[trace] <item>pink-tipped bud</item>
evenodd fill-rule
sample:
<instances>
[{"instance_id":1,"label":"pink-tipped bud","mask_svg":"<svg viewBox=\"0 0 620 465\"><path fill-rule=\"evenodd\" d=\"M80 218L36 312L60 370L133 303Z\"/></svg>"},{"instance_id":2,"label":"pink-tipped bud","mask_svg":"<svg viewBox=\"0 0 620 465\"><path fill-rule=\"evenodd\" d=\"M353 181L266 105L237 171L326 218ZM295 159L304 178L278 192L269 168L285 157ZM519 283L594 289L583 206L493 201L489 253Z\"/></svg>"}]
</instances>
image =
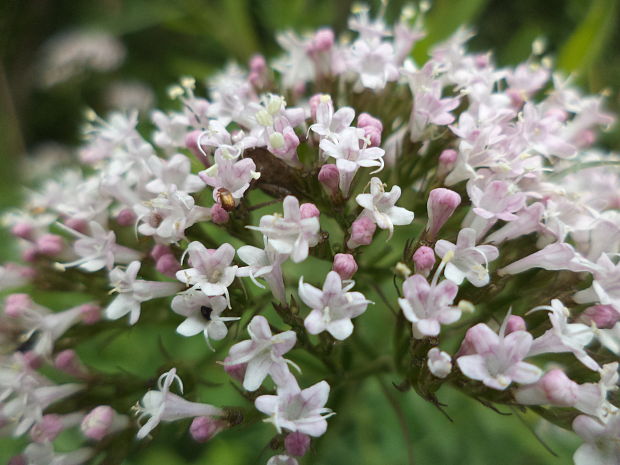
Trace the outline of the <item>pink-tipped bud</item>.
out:
<instances>
[{"instance_id":1,"label":"pink-tipped bud","mask_svg":"<svg viewBox=\"0 0 620 465\"><path fill-rule=\"evenodd\" d=\"M523 318L517 315L510 315L507 322L505 332L506 335L517 331L526 331L527 329L525 321Z\"/></svg>"},{"instance_id":2,"label":"pink-tipped bud","mask_svg":"<svg viewBox=\"0 0 620 465\"><path fill-rule=\"evenodd\" d=\"M249 67L250 71L261 74L267 71L266 61L263 55L259 54L254 54L251 58L249 62Z\"/></svg>"},{"instance_id":3,"label":"pink-tipped bud","mask_svg":"<svg viewBox=\"0 0 620 465\"><path fill-rule=\"evenodd\" d=\"M22 358L25 364L31 369L36 370L43 365L44 359L40 355L33 351L28 351L23 353Z\"/></svg>"},{"instance_id":4,"label":"pink-tipped bud","mask_svg":"<svg viewBox=\"0 0 620 465\"><path fill-rule=\"evenodd\" d=\"M431 191L427 202L428 222L426 228L431 238L434 238L437 233L445 223L452 215L461 202L461 198L459 194L446 188L438 188Z\"/></svg>"},{"instance_id":5,"label":"pink-tipped bud","mask_svg":"<svg viewBox=\"0 0 620 465\"><path fill-rule=\"evenodd\" d=\"M413 255L412 259L414 263L416 273L420 274L427 277L434 266L436 261L435 254L432 248L426 246L422 246L417 249Z\"/></svg>"},{"instance_id":6,"label":"pink-tipped bud","mask_svg":"<svg viewBox=\"0 0 620 465\"><path fill-rule=\"evenodd\" d=\"M158 259L156 263L156 270L161 273L167 276L171 277L175 277L177 272L181 269L181 265L174 255L170 254L165 254Z\"/></svg>"},{"instance_id":7,"label":"pink-tipped bud","mask_svg":"<svg viewBox=\"0 0 620 465\"><path fill-rule=\"evenodd\" d=\"M334 44L334 33L331 29L327 28L323 28L318 30L312 40L308 51L311 53L326 52L332 48Z\"/></svg>"},{"instance_id":8,"label":"pink-tipped bud","mask_svg":"<svg viewBox=\"0 0 620 465\"><path fill-rule=\"evenodd\" d=\"M87 303L89 304L84 304L80 306L80 310L81 318L83 323L89 325L94 324L100 321L101 319L102 310L100 306L92 303Z\"/></svg>"},{"instance_id":9,"label":"pink-tipped bud","mask_svg":"<svg viewBox=\"0 0 620 465\"><path fill-rule=\"evenodd\" d=\"M215 203L211 208L211 219L214 223L219 225L228 223L230 217L229 212L224 209L219 203Z\"/></svg>"},{"instance_id":10,"label":"pink-tipped bud","mask_svg":"<svg viewBox=\"0 0 620 465\"><path fill-rule=\"evenodd\" d=\"M118 213L116 217L116 222L121 226L132 226L136 224L137 217L133 210L129 208L125 208Z\"/></svg>"},{"instance_id":11,"label":"pink-tipped bud","mask_svg":"<svg viewBox=\"0 0 620 465\"><path fill-rule=\"evenodd\" d=\"M316 94L311 97L310 98L308 102L310 107L311 117L313 121L316 121L316 116L318 107L321 102L322 98L322 94Z\"/></svg>"},{"instance_id":12,"label":"pink-tipped bud","mask_svg":"<svg viewBox=\"0 0 620 465\"><path fill-rule=\"evenodd\" d=\"M318 175L318 179L321 183L331 195L336 195L339 191L339 171L335 164L326 164L321 167Z\"/></svg>"},{"instance_id":13,"label":"pink-tipped bud","mask_svg":"<svg viewBox=\"0 0 620 465\"><path fill-rule=\"evenodd\" d=\"M22 260L29 263L34 263L36 260L38 256L38 251L37 247L28 247L22 251L21 256Z\"/></svg>"},{"instance_id":14,"label":"pink-tipped bud","mask_svg":"<svg viewBox=\"0 0 620 465\"><path fill-rule=\"evenodd\" d=\"M71 349L67 349L57 354L54 360L54 364L55 368L63 372L76 377L81 377L87 373L86 369L81 362L78 357L75 351Z\"/></svg>"},{"instance_id":15,"label":"pink-tipped bud","mask_svg":"<svg viewBox=\"0 0 620 465\"><path fill-rule=\"evenodd\" d=\"M247 367L247 363L242 363L240 364L230 365L224 364L224 369L227 374L234 379L240 382L244 381L245 374ZM227 361L227 357L224 361L226 363Z\"/></svg>"},{"instance_id":16,"label":"pink-tipped bud","mask_svg":"<svg viewBox=\"0 0 620 465\"><path fill-rule=\"evenodd\" d=\"M380 120L371 116L367 113L361 113L358 117L358 127L364 129L365 136L370 142L370 146L379 146L381 142L381 134L383 130L383 126Z\"/></svg>"},{"instance_id":17,"label":"pink-tipped bud","mask_svg":"<svg viewBox=\"0 0 620 465\"><path fill-rule=\"evenodd\" d=\"M95 408L86 415L82 421L80 428L82 432L87 438L99 441L111 432L112 426L116 412L109 406L102 405Z\"/></svg>"},{"instance_id":18,"label":"pink-tipped bud","mask_svg":"<svg viewBox=\"0 0 620 465\"><path fill-rule=\"evenodd\" d=\"M44 255L49 256L56 256L62 251L64 246L64 242L62 237L54 234L44 234L37 240L36 245L38 252Z\"/></svg>"},{"instance_id":19,"label":"pink-tipped bud","mask_svg":"<svg viewBox=\"0 0 620 465\"><path fill-rule=\"evenodd\" d=\"M300 205L300 215L302 219L312 218L314 217L318 217L320 216L320 212L318 208L312 203L304 203Z\"/></svg>"},{"instance_id":20,"label":"pink-tipped bud","mask_svg":"<svg viewBox=\"0 0 620 465\"><path fill-rule=\"evenodd\" d=\"M156 261L162 257L162 256L172 254L172 251L169 246L162 244L156 244L151 250L149 254L151 258L155 261Z\"/></svg>"},{"instance_id":21,"label":"pink-tipped bud","mask_svg":"<svg viewBox=\"0 0 620 465\"><path fill-rule=\"evenodd\" d=\"M7 465L28 465L28 461L26 457L24 455L20 454L21 455L14 456L9 460Z\"/></svg>"},{"instance_id":22,"label":"pink-tipped bud","mask_svg":"<svg viewBox=\"0 0 620 465\"><path fill-rule=\"evenodd\" d=\"M616 323L620 320L620 313L610 305L596 305L588 308L580 315L580 320L589 325L593 323L600 329L606 329L613 328Z\"/></svg>"},{"instance_id":23,"label":"pink-tipped bud","mask_svg":"<svg viewBox=\"0 0 620 465\"><path fill-rule=\"evenodd\" d=\"M341 279L346 280L350 279L358 270L358 266L353 256L350 254L337 253L334 258L332 270L337 272L341 278Z\"/></svg>"},{"instance_id":24,"label":"pink-tipped bud","mask_svg":"<svg viewBox=\"0 0 620 465\"><path fill-rule=\"evenodd\" d=\"M440 168L442 172L446 172L452 169L457 159L458 155L456 151L452 149L446 149L440 154L439 158L439 162Z\"/></svg>"},{"instance_id":25,"label":"pink-tipped bud","mask_svg":"<svg viewBox=\"0 0 620 465\"><path fill-rule=\"evenodd\" d=\"M4 313L8 316L14 318L18 318L22 316L28 309L32 308L33 304L32 300L28 294L18 293L20 294L12 294L7 296L5 300Z\"/></svg>"},{"instance_id":26,"label":"pink-tipped bud","mask_svg":"<svg viewBox=\"0 0 620 465\"><path fill-rule=\"evenodd\" d=\"M32 237L33 230L32 226L28 223L24 222L17 222L11 229L11 234L16 237L28 240Z\"/></svg>"},{"instance_id":27,"label":"pink-tipped bud","mask_svg":"<svg viewBox=\"0 0 620 465\"><path fill-rule=\"evenodd\" d=\"M369 245L371 242L376 229L375 223L369 217L361 217L354 221L351 227L351 235L347 243L349 248L354 248L360 245Z\"/></svg>"},{"instance_id":28,"label":"pink-tipped bud","mask_svg":"<svg viewBox=\"0 0 620 465\"><path fill-rule=\"evenodd\" d=\"M298 432L294 432L288 434L285 439L285 446L287 453L293 456L301 457L305 455L309 449L310 445L311 439L308 435Z\"/></svg>"},{"instance_id":29,"label":"pink-tipped bud","mask_svg":"<svg viewBox=\"0 0 620 465\"><path fill-rule=\"evenodd\" d=\"M64 224L70 228L82 233L86 233L88 229L88 223L86 220L79 218L69 218L64 221Z\"/></svg>"},{"instance_id":30,"label":"pink-tipped bud","mask_svg":"<svg viewBox=\"0 0 620 465\"><path fill-rule=\"evenodd\" d=\"M31 428L30 433L31 438L35 442L41 443L53 441L60 433L64 429L62 419L60 415L53 414L43 415L40 421Z\"/></svg>"},{"instance_id":31,"label":"pink-tipped bud","mask_svg":"<svg viewBox=\"0 0 620 465\"><path fill-rule=\"evenodd\" d=\"M205 416L195 417L192 422L189 429L190 434L195 441L201 443L207 442L211 439L224 428L226 424L221 420Z\"/></svg>"},{"instance_id":32,"label":"pink-tipped bud","mask_svg":"<svg viewBox=\"0 0 620 465\"><path fill-rule=\"evenodd\" d=\"M560 369L553 369L548 372L540 379L539 384L550 403L559 406L574 406L578 397L579 385L566 376L566 374Z\"/></svg>"},{"instance_id":33,"label":"pink-tipped bud","mask_svg":"<svg viewBox=\"0 0 620 465\"><path fill-rule=\"evenodd\" d=\"M203 131L199 130L195 130L188 133L185 138L185 145L192 153L204 166L208 168L211 164L208 159L205 155L200 149L198 145L199 140Z\"/></svg>"}]
</instances>

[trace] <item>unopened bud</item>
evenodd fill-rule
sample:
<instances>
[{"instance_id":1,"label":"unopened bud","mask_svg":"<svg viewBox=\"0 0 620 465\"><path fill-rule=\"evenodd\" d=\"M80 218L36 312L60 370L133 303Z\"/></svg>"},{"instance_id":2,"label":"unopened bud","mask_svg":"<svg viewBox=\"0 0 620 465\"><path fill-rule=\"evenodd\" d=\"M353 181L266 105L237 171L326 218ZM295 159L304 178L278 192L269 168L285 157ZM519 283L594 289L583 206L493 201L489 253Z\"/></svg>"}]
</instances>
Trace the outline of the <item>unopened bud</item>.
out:
<instances>
[{"instance_id":1,"label":"unopened bud","mask_svg":"<svg viewBox=\"0 0 620 465\"><path fill-rule=\"evenodd\" d=\"M358 266L353 256L350 254L337 253L334 257L333 265L332 270L337 272L341 278L341 279L346 280L350 279L358 270Z\"/></svg>"},{"instance_id":2,"label":"unopened bud","mask_svg":"<svg viewBox=\"0 0 620 465\"><path fill-rule=\"evenodd\" d=\"M525 321L523 318L517 315L510 315L507 322L505 332L506 335L517 331L524 331L527 329Z\"/></svg>"},{"instance_id":3,"label":"unopened bud","mask_svg":"<svg viewBox=\"0 0 620 465\"><path fill-rule=\"evenodd\" d=\"M136 223L137 217L133 210L129 208L125 208L118 213L116 217L116 222L121 226L131 226Z\"/></svg>"},{"instance_id":4,"label":"unopened bud","mask_svg":"<svg viewBox=\"0 0 620 465\"><path fill-rule=\"evenodd\" d=\"M321 183L331 195L336 195L339 190L339 171L335 164L326 164L321 167L318 175L318 179Z\"/></svg>"},{"instance_id":5,"label":"unopened bud","mask_svg":"<svg viewBox=\"0 0 620 465\"><path fill-rule=\"evenodd\" d=\"M600 329L606 329L613 328L616 323L620 320L620 313L615 308L610 305L596 305L588 308L580 315L579 319L589 325L593 323Z\"/></svg>"},{"instance_id":6,"label":"unopened bud","mask_svg":"<svg viewBox=\"0 0 620 465\"><path fill-rule=\"evenodd\" d=\"M348 247L354 248L360 245L367 245L371 243L376 229L375 223L369 217L361 217L354 221L351 227L351 235L347 243Z\"/></svg>"},{"instance_id":7,"label":"unopened bud","mask_svg":"<svg viewBox=\"0 0 620 465\"><path fill-rule=\"evenodd\" d=\"M318 218L320 216L320 212L318 208L312 203L304 203L300 205L300 213L301 219L311 218L316 217Z\"/></svg>"},{"instance_id":8,"label":"unopened bud","mask_svg":"<svg viewBox=\"0 0 620 465\"><path fill-rule=\"evenodd\" d=\"M55 368L59 370L72 376L78 377L82 377L87 373L86 369L79 359L76 352L71 349L67 349L57 354L54 360L54 364Z\"/></svg>"},{"instance_id":9,"label":"unopened bud","mask_svg":"<svg viewBox=\"0 0 620 465\"><path fill-rule=\"evenodd\" d=\"M160 257L157 261L155 266L157 271L167 276L171 277L175 277L177 272L182 268L180 264L174 255L170 254L165 254Z\"/></svg>"},{"instance_id":10,"label":"unopened bud","mask_svg":"<svg viewBox=\"0 0 620 465\"><path fill-rule=\"evenodd\" d=\"M56 256L62 251L64 246L64 242L62 237L54 234L44 234L37 240L36 245L38 252L44 255L49 256Z\"/></svg>"},{"instance_id":11,"label":"unopened bud","mask_svg":"<svg viewBox=\"0 0 620 465\"><path fill-rule=\"evenodd\" d=\"M41 443L53 441L63 430L63 424L60 415L53 414L43 415L40 421L33 426L30 431L31 439L35 442Z\"/></svg>"},{"instance_id":12,"label":"unopened bud","mask_svg":"<svg viewBox=\"0 0 620 465\"><path fill-rule=\"evenodd\" d=\"M99 322L101 319L101 306L94 304L84 304L80 306L81 319L83 323L89 325Z\"/></svg>"},{"instance_id":13,"label":"unopened bud","mask_svg":"<svg viewBox=\"0 0 620 465\"><path fill-rule=\"evenodd\" d=\"M294 432L288 434L285 439L285 447L288 454L295 456L300 457L304 456L307 452L310 446L311 439L308 435L298 432Z\"/></svg>"},{"instance_id":14,"label":"unopened bud","mask_svg":"<svg viewBox=\"0 0 620 465\"><path fill-rule=\"evenodd\" d=\"M417 249L413 255L412 259L414 263L416 273L420 274L427 277L434 266L436 261L435 256L433 249L427 246L422 246Z\"/></svg>"},{"instance_id":15,"label":"unopened bud","mask_svg":"<svg viewBox=\"0 0 620 465\"><path fill-rule=\"evenodd\" d=\"M227 223L229 220L230 216L229 212L224 209L219 203L215 203L211 208L211 219L214 223L219 225Z\"/></svg>"},{"instance_id":16,"label":"unopened bud","mask_svg":"<svg viewBox=\"0 0 620 465\"><path fill-rule=\"evenodd\" d=\"M11 229L11 234L19 238L26 239L30 239L33 232L33 228L29 223L25 222L17 222Z\"/></svg>"},{"instance_id":17,"label":"unopened bud","mask_svg":"<svg viewBox=\"0 0 620 465\"><path fill-rule=\"evenodd\" d=\"M201 443L207 442L223 429L226 425L225 421L205 416L201 416L193 419L189 429L190 434L195 441Z\"/></svg>"},{"instance_id":18,"label":"unopened bud","mask_svg":"<svg viewBox=\"0 0 620 465\"><path fill-rule=\"evenodd\" d=\"M12 294L6 297L5 301L4 312L7 316L14 318L18 318L22 316L28 309L32 308L33 302L29 295L22 293L17 294Z\"/></svg>"},{"instance_id":19,"label":"unopened bud","mask_svg":"<svg viewBox=\"0 0 620 465\"><path fill-rule=\"evenodd\" d=\"M113 423L116 412L109 406L102 405L95 408L85 416L81 424L81 431L87 438L99 441L111 432L111 428Z\"/></svg>"},{"instance_id":20,"label":"unopened bud","mask_svg":"<svg viewBox=\"0 0 620 465\"><path fill-rule=\"evenodd\" d=\"M438 188L431 191L427 202L428 220L426 228L431 238L433 238L445 223L452 215L461 202L461 198L459 194L446 188Z\"/></svg>"}]
</instances>

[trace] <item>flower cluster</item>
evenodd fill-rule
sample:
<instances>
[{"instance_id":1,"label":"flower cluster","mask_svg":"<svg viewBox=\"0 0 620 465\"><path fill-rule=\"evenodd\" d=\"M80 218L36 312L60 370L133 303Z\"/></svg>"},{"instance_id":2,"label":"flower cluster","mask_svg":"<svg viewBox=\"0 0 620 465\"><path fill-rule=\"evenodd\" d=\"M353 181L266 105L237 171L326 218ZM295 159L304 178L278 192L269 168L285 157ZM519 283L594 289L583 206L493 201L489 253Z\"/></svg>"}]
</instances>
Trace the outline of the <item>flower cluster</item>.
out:
<instances>
[{"instance_id":1,"label":"flower cluster","mask_svg":"<svg viewBox=\"0 0 620 465\"><path fill-rule=\"evenodd\" d=\"M262 56L253 56L247 71L233 65L206 81L207 97L193 78L184 78L169 90L178 111L153 111L151 133L138 127L137 112L115 113L104 119L89 113L85 144L76 152L81 166L60 169L29 194L24 208L6 214L3 221L22 245L23 264L6 263L0 267L0 289L7 291L0 320L0 371L0 433L31 437L31 442L14 463L84 463L104 453L117 437L131 430L140 440L156 432L159 423L191 419L189 434L200 443L260 416L275 427L270 464L297 464L322 434L338 405L329 403L330 388L345 389L351 373L371 375L381 357L359 332L368 310L395 328L381 335L384 347L394 347L393 361L380 367L400 379L399 390L413 390L437 406L440 386L450 384L486 404L528 407L584 439L574 457L576 465L617 463L620 452L620 412L616 395L620 346L620 184L619 157L592 149L597 129L613 124L600 96L584 96L537 54L515 68L496 68L489 54L467 54L465 44L471 35L463 29L432 49L425 63L413 62L410 51L424 34L424 14L407 9L392 28L362 7L348 21L354 40L338 40L329 28L304 37L289 32L277 38L286 53L270 67ZM215 395L206 403L183 399L182 376L205 368L181 359L161 361L157 385L143 394L145 381L100 372L80 360L78 350L93 332L125 331L146 321L156 321L180 337L205 336L204 352L218 358L212 369L225 370L246 404L226 407ZM54 452L53 441L62 430L81 427L86 447L67 453ZM46 302L45 290L88 296L87 302L59 311ZM95 385L108 385L124 394L104 405ZM124 399L133 396L138 421L130 421ZM42 374L42 368L75 380L64 384ZM205 395L191 382L190 396ZM122 440L123 453L130 454L132 445ZM304 370L310 354L313 369ZM128 315L128 324L113 321Z\"/></svg>"}]
</instances>

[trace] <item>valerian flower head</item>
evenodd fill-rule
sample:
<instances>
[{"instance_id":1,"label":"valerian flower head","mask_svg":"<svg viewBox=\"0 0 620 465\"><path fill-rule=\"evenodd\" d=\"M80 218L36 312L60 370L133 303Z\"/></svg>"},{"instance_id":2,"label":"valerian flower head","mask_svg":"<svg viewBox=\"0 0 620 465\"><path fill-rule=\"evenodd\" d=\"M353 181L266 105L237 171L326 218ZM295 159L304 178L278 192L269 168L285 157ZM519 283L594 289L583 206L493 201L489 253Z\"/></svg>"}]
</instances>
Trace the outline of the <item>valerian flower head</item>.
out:
<instances>
[{"instance_id":1,"label":"valerian flower head","mask_svg":"<svg viewBox=\"0 0 620 465\"><path fill-rule=\"evenodd\" d=\"M351 319L358 316L364 312L370 302L360 292L348 292L354 285L354 281L342 281L339 274L334 271L330 271L325 280L322 290L303 282L303 276L300 280L298 292L302 301L312 309L311 313L304 319L304 324L309 334L318 334L326 330L336 339L343 340L349 337L353 331L353 326Z\"/></svg>"}]
</instances>

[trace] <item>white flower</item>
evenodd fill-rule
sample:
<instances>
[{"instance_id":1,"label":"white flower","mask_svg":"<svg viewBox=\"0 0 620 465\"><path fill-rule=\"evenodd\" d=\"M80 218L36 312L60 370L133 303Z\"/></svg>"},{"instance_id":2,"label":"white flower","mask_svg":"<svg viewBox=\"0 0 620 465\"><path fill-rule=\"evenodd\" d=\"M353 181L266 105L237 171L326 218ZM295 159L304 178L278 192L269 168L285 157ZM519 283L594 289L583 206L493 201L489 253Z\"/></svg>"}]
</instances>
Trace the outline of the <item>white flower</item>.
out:
<instances>
[{"instance_id":1,"label":"white flower","mask_svg":"<svg viewBox=\"0 0 620 465\"><path fill-rule=\"evenodd\" d=\"M310 334L318 334L326 330L335 338L339 340L344 340L352 334L353 326L351 319L358 316L364 312L370 302L359 292L346 292L354 286L354 281L346 281L344 286L339 274L331 270L327 275L322 290L303 282L303 276L300 280L298 292L301 299L305 304L313 309L304 321L304 325Z\"/></svg>"},{"instance_id":2,"label":"white flower","mask_svg":"<svg viewBox=\"0 0 620 465\"><path fill-rule=\"evenodd\" d=\"M308 256L309 248L318 245L320 225L318 217L301 218L299 202L296 197L288 195L283 202L283 217L277 214L271 215L265 215L261 219L258 227L251 226L247 226L248 228L260 231L267 237L271 246L278 252L286 255L290 255L293 262L297 263L305 260Z\"/></svg>"},{"instance_id":3,"label":"white flower","mask_svg":"<svg viewBox=\"0 0 620 465\"><path fill-rule=\"evenodd\" d=\"M360 194L356 196L356 202L365 209L360 215L369 217L378 227L389 231L389 238L392 237L394 225L408 225L414 220L414 213L404 208L394 206L401 195L401 191L400 187L395 185L389 192L385 192L385 187L381 180L377 177L373 177L370 182L370 194Z\"/></svg>"},{"instance_id":4,"label":"white flower","mask_svg":"<svg viewBox=\"0 0 620 465\"><path fill-rule=\"evenodd\" d=\"M237 253L243 262L249 266L239 268L237 272L237 276L242 277L249 276L252 281L259 287L264 288L264 286L258 282L256 278L263 278L268 283L275 298L282 302L286 300L284 283L283 281L281 265L289 256L279 253L268 240L264 236L265 246L264 250L251 246L243 246L238 249Z\"/></svg>"},{"instance_id":5,"label":"white flower","mask_svg":"<svg viewBox=\"0 0 620 465\"><path fill-rule=\"evenodd\" d=\"M223 416L223 410L212 405L188 401L179 396L169 392L171 385L175 380L178 384L179 388L182 394L183 388L182 381L176 373L176 369L172 368L171 370L161 375L158 380L158 390L150 390L145 394L140 402L135 408L139 421L146 417L150 417L137 433L137 438L142 439L148 435L160 422L170 422L182 419L203 416Z\"/></svg>"},{"instance_id":6,"label":"white flower","mask_svg":"<svg viewBox=\"0 0 620 465\"><path fill-rule=\"evenodd\" d=\"M253 391L259 388L268 374L277 383L286 381L290 375L287 364L291 362L281 356L292 349L296 342L296 332L288 331L272 335L267 319L262 316L254 316L248 325L247 329L251 339L240 342L231 347L225 365L229 366L241 364L247 364L243 385L246 390Z\"/></svg>"},{"instance_id":7,"label":"white flower","mask_svg":"<svg viewBox=\"0 0 620 465\"><path fill-rule=\"evenodd\" d=\"M173 311L187 318L177 327L177 332L182 335L187 337L196 335L202 331L208 344L209 344L209 339L220 340L226 337L228 331L225 322L239 320L239 317L222 317L221 314L227 307L226 299L220 296L207 297L203 292L190 290L190 291L175 296L171 304Z\"/></svg>"},{"instance_id":8,"label":"white flower","mask_svg":"<svg viewBox=\"0 0 620 465\"><path fill-rule=\"evenodd\" d=\"M488 284L490 279L488 269L488 263L496 259L499 255L498 249L490 245L475 245L476 241L476 233L474 229L468 228L464 228L459 232L456 245L445 240L438 240L435 246L435 251L446 263L444 274L446 278L460 285L465 278L472 284L477 287L482 287Z\"/></svg>"},{"instance_id":9,"label":"white flower","mask_svg":"<svg viewBox=\"0 0 620 465\"><path fill-rule=\"evenodd\" d=\"M198 289L208 296L225 295L230 309L230 301L228 291L228 287L234 280L238 266L231 264L235 254L235 250L229 243L224 243L216 250L208 249L198 241L194 241L188 245L186 252L189 254L192 268L180 270L176 274L177 279L190 286L194 289Z\"/></svg>"},{"instance_id":10,"label":"white flower","mask_svg":"<svg viewBox=\"0 0 620 465\"><path fill-rule=\"evenodd\" d=\"M118 292L118 296L109 304L105 311L106 316L111 319L118 319L129 313L129 323L134 324L139 320L141 303L156 298L168 296L176 293L182 287L179 283L173 282L168 282L148 281L137 279L137 274L141 266L140 261L134 261L124 270L118 267L111 271L109 275L109 280L113 287L113 291Z\"/></svg>"},{"instance_id":11,"label":"white flower","mask_svg":"<svg viewBox=\"0 0 620 465\"><path fill-rule=\"evenodd\" d=\"M330 409L324 407L329 396L330 386L326 381L322 381L301 391L296 382L290 382L286 389L278 389L277 395L264 395L256 398L255 405L258 410L270 416L266 421L273 423L280 434L283 429L293 432L298 432L317 437L325 433L327 426L326 418L334 414Z\"/></svg>"}]
</instances>

